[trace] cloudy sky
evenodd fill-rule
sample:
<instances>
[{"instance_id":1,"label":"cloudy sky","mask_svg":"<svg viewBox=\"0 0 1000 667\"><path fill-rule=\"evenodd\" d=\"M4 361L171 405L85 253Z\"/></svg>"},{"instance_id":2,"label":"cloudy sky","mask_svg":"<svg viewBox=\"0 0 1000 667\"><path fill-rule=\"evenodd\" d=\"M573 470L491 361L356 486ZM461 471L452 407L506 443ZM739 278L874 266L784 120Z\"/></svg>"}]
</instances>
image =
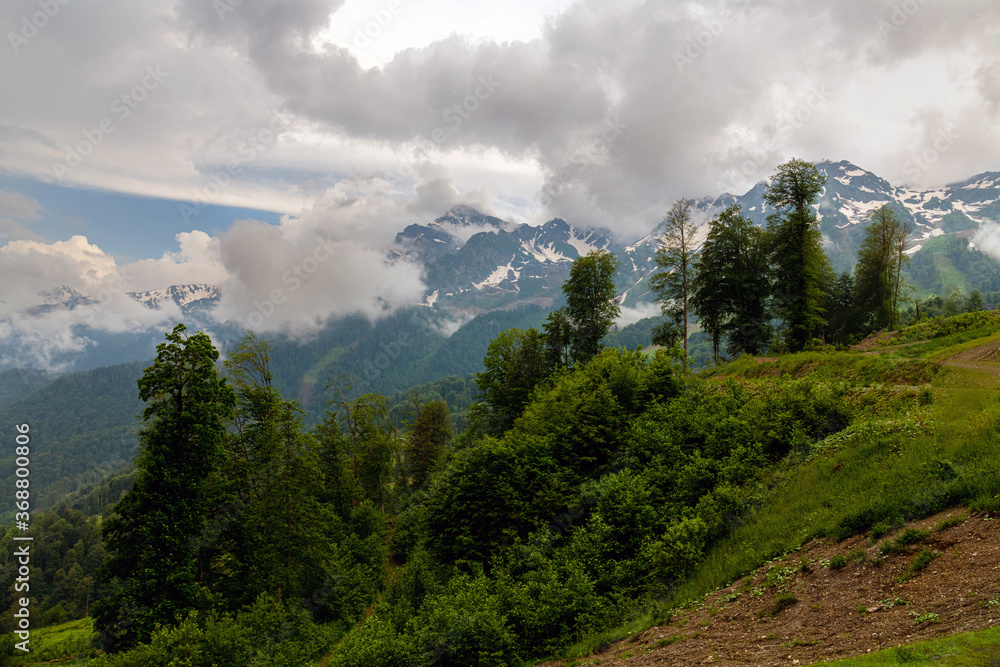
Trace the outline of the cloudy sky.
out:
<instances>
[{"instance_id":1,"label":"cloudy sky","mask_svg":"<svg viewBox=\"0 0 1000 667\"><path fill-rule=\"evenodd\" d=\"M264 328L309 330L333 315L354 312L375 314L421 297L419 267L383 264L382 249L405 224L430 221L460 202L517 222L539 223L558 215L580 226L603 226L628 239L647 232L676 198L744 191L788 158L849 160L898 184L937 185L996 169L1000 147L1000 10L995 0L732 0L678 1L511 0L503 3L443 0L7 0L0 9L0 317L0 335L40 323L23 319L41 290L66 283L86 294L152 289L175 283L210 282L224 286L223 316L245 316L255 300L282 286L282 275L309 256L330 256ZM124 306L99 320L123 329L148 325L150 316Z\"/></svg>"}]
</instances>

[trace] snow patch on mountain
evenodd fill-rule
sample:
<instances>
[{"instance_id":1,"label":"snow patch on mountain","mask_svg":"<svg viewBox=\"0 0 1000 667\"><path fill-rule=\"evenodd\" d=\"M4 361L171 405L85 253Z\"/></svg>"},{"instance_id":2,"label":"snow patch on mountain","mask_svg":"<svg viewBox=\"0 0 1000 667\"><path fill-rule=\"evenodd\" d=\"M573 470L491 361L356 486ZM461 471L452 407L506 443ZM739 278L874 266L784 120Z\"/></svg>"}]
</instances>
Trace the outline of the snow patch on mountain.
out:
<instances>
[{"instance_id":1,"label":"snow patch on mountain","mask_svg":"<svg viewBox=\"0 0 1000 667\"><path fill-rule=\"evenodd\" d=\"M500 265L484 280L478 283L474 283L475 287L480 290L487 286L492 287L497 287L503 282L507 280L511 280L511 282L516 282L520 275L520 266L517 270L513 266L516 256L515 254L506 265Z\"/></svg>"},{"instance_id":2,"label":"snow patch on mountain","mask_svg":"<svg viewBox=\"0 0 1000 667\"><path fill-rule=\"evenodd\" d=\"M521 240L521 247L537 261L542 263L551 262L567 261L569 258L555 250L553 242L541 247L537 244L537 239L533 238L531 240Z\"/></svg>"},{"instance_id":3,"label":"snow patch on mountain","mask_svg":"<svg viewBox=\"0 0 1000 667\"><path fill-rule=\"evenodd\" d=\"M602 250L608 246L606 242L603 247L600 247L590 242L595 235L592 233L583 237L577 236L575 228L571 228L571 233L566 242L575 249L580 257L584 256L595 250Z\"/></svg>"}]
</instances>

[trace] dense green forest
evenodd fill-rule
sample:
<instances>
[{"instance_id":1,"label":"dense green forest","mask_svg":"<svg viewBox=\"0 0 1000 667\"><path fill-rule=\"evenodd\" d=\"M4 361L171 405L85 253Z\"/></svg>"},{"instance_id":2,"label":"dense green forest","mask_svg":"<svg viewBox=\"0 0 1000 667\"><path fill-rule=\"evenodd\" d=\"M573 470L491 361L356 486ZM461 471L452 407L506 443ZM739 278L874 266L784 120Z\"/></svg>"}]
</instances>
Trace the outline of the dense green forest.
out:
<instances>
[{"instance_id":1,"label":"dense green forest","mask_svg":"<svg viewBox=\"0 0 1000 667\"><path fill-rule=\"evenodd\" d=\"M69 494L101 481L103 477L120 470L132 460L136 449L141 403L135 391L135 384L148 362L136 362L66 375L49 381L36 391L0 406L0 419L9 424L21 423L30 415L32 431L46 446L39 447L32 460L33 507L41 508L52 506ZM15 454L8 448L0 458L4 488L14 489ZM11 518L12 504L3 510L6 517Z\"/></svg>"},{"instance_id":2,"label":"dense green forest","mask_svg":"<svg viewBox=\"0 0 1000 667\"><path fill-rule=\"evenodd\" d=\"M813 166L794 161L780 167L767 198L776 211L766 229L752 228L733 206L711 222L708 240L698 257L689 256L684 234L658 258L663 277L655 283L664 313L616 334L615 257L598 251L574 261L558 309L527 308L482 316L453 347L440 346L440 336L404 338L410 315L360 338L334 331L300 360L249 333L223 360L207 336L177 326L158 347L154 364L119 366L82 383L79 374L50 382L52 414L34 412L32 431L80 428L75 456L101 456L118 468L139 442L133 466L119 476L56 485L64 462L36 456L31 481L62 501L32 516L31 594L34 627L93 617L92 665L310 665L321 659L334 667L417 665L514 666L561 654L574 644L640 618L660 619L689 595L702 567L759 514L794 472L860 438L880 457L889 435L919 433L935 398L927 384L943 373L939 364L919 358L896 360L838 354L832 349L905 319L905 230L887 207L873 215L854 273L835 275L823 251L811 205L821 184ZM843 507L800 532L840 539L962 502L989 503L999 492L995 475L965 476L948 460L928 469L933 479L914 494L883 495L864 507ZM913 337L975 339L996 327L991 313L971 312L939 326L913 326ZM748 355L717 371L691 373L729 354L803 352L782 366L762 366ZM787 542L760 549L725 569L728 582L790 546ZM920 316L983 308L971 296L927 303ZM98 398L92 412L59 413L59 397L86 391ZM462 375L466 362L453 350L480 350L488 338L480 373ZM13 583L5 589L4 633L13 631L17 595ZM14 581L13 528L6 529L3 574ZM313 379L305 410L301 386L278 380L279 376ZM662 345L655 351L637 349L647 335ZM12 420L24 407L13 401L2 407ZM127 396L115 390L125 375L134 383ZM3 660L21 660L10 641ZM683 228L686 206L672 211ZM140 428L123 425L141 412ZM397 362L378 368L378 354Z\"/></svg>"}]
</instances>

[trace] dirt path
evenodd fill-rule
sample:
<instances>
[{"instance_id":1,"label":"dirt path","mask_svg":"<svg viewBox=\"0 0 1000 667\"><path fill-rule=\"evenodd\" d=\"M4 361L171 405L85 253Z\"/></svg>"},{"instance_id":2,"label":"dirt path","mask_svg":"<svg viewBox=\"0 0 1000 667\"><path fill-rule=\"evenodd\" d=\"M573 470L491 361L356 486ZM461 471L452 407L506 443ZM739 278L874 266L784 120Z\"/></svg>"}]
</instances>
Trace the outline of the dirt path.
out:
<instances>
[{"instance_id":1,"label":"dirt path","mask_svg":"<svg viewBox=\"0 0 1000 667\"><path fill-rule=\"evenodd\" d=\"M706 598L704 608L677 613L669 624L655 627L578 661L585 665L641 667L657 665L800 665L852 656L914 642L989 627L1000 623L1000 522L987 514L977 514L954 526L932 533L925 541L883 558L877 554L882 541L872 545L867 537L857 536L838 544L832 540L815 540L799 551ZM902 584L897 581L924 548L936 555L927 567ZM907 526L933 530L939 521L965 512L955 509ZM779 587L784 587L797 601L772 616ZM787 579L781 585L764 588L767 568L776 568ZM845 568L830 570L828 564L836 555L853 555ZM804 558L809 570L800 569ZM544 663L549 667L564 663Z\"/></svg>"},{"instance_id":2,"label":"dirt path","mask_svg":"<svg viewBox=\"0 0 1000 667\"><path fill-rule=\"evenodd\" d=\"M996 376L1000 376L1000 342L992 341L971 349L951 356L944 360L942 364L953 366L978 370Z\"/></svg>"}]
</instances>

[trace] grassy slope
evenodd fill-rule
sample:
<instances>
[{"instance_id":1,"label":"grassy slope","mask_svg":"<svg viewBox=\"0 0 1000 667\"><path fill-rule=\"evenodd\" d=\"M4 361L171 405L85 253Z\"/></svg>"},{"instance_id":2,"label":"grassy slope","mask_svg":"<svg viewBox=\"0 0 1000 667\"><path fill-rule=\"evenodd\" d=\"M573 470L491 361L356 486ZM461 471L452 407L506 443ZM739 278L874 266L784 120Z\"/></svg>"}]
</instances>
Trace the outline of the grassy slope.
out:
<instances>
[{"instance_id":1,"label":"grassy slope","mask_svg":"<svg viewBox=\"0 0 1000 667\"><path fill-rule=\"evenodd\" d=\"M811 377L824 382L849 381L858 395L858 415L848 428L815 445L811 454L775 473L761 492L761 503L733 534L710 551L698 569L674 591L666 606L682 605L728 585L771 560L818 536L845 537L927 516L960 503L974 508L1000 510L1000 376L977 369L938 364L952 355L1000 339L1000 320L985 315L903 332L902 340L923 342L874 357L854 352L820 352L791 355L763 364L746 357L704 376L733 376L748 384L784 376ZM625 626L573 646L565 657L577 657L657 624L666 613L662 607ZM915 655L902 651L902 661Z\"/></svg>"},{"instance_id":2,"label":"grassy slope","mask_svg":"<svg viewBox=\"0 0 1000 667\"><path fill-rule=\"evenodd\" d=\"M18 651L19 656L13 664L26 666L31 665L54 664L69 667L87 664L94 651L90 647L90 642L93 632L92 619L87 618L31 631L29 648L30 652L24 656Z\"/></svg>"},{"instance_id":3,"label":"grassy slope","mask_svg":"<svg viewBox=\"0 0 1000 667\"><path fill-rule=\"evenodd\" d=\"M958 666L981 667L998 664L1000 660L1000 628L992 628L980 631L959 634L948 638L912 644L856 658L823 663L832 667L886 667L899 665L930 664L946 666Z\"/></svg>"}]
</instances>

